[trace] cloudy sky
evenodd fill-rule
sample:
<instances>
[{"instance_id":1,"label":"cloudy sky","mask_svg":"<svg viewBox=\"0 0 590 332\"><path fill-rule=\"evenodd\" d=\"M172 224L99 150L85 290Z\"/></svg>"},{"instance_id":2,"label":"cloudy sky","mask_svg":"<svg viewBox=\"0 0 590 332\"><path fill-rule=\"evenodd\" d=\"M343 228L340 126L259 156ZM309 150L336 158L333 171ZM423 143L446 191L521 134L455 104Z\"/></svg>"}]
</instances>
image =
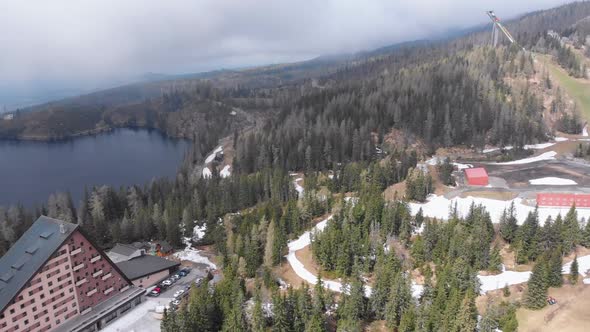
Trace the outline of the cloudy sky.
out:
<instances>
[{"instance_id":1,"label":"cloudy sky","mask_svg":"<svg viewBox=\"0 0 590 332\"><path fill-rule=\"evenodd\" d=\"M483 10L494 9L499 17L509 18L528 11L552 7L569 1L563 0L411 0L230 0L76 0L26 1L0 0L0 90L8 91L27 86L76 86L86 89L127 81L149 72L175 74L301 60L321 55L370 49L402 41L424 38L450 30L464 28L488 22Z\"/></svg>"}]
</instances>

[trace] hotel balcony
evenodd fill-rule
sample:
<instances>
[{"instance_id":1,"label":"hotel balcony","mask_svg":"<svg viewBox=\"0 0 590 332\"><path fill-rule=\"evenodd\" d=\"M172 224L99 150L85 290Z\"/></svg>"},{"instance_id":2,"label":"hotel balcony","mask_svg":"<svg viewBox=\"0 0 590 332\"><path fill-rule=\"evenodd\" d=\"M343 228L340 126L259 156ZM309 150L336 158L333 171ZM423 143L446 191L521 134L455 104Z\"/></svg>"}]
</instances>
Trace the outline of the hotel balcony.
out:
<instances>
[{"instance_id":1,"label":"hotel balcony","mask_svg":"<svg viewBox=\"0 0 590 332\"><path fill-rule=\"evenodd\" d=\"M96 292L97 294L97 289L95 288L86 293L86 297L87 295L88 297L94 295Z\"/></svg>"},{"instance_id":2,"label":"hotel balcony","mask_svg":"<svg viewBox=\"0 0 590 332\"><path fill-rule=\"evenodd\" d=\"M76 286L79 286L87 282L87 280L88 279L84 278L80 280L75 283Z\"/></svg>"},{"instance_id":3,"label":"hotel balcony","mask_svg":"<svg viewBox=\"0 0 590 332\"><path fill-rule=\"evenodd\" d=\"M93 263L100 260L102 256L100 255L98 255L94 257L89 261L92 263Z\"/></svg>"},{"instance_id":4,"label":"hotel balcony","mask_svg":"<svg viewBox=\"0 0 590 332\"><path fill-rule=\"evenodd\" d=\"M83 263L81 263L73 267L73 271L77 271L83 268L86 265Z\"/></svg>"},{"instance_id":5,"label":"hotel balcony","mask_svg":"<svg viewBox=\"0 0 590 332\"><path fill-rule=\"evenodd\" d=\"M77 254L82 252L82 247L81 247L79 248L78 248L74 250L73 249L70 253L72 257L73 256L77 255Z\"/></svg>"},{"instance_id":6,"label":"hotel balcony","mask_svg":"<svg viewBox=\"0 0 590 332\"><path fill-rule=\"evenodd\" d=\"M120 291L120 292L124 292L130 288L130 286L127 286L123 287Z\"/></svg>"},{"instance_id":7,"label":"hotel balcony","mask_svg":"<svg viewBox=\"0 0 590 332\"><path fill-rule=\"evenodd\" d=\"M101 275L102 273L103 275L103 270L101 269L102 270L98 270L98 271L93 273L92 276L95 278Z\"/></svg>"},{"instance_id":8,"label":"hotel balcony","mask_svg":"<svg viewBox=\"0 0 590 332\"><path fill-rule=\"evenodd\" d=\"M110 272L108 273L103 276L102 275L102 279L103 281L108 279L112 277L112 273Z\"/></svg>"},{"instance_id":9,"label":"hotel balcony","mask_svg":"<svg viewBox=\"0 0 590 332\"><path fill-rule=\"evenodd\" d=\"M115 288L112 287L108 288L108 289L104 291L105 296L106 295L113 291L114 289Z\"/></svg>"}]
</instances>

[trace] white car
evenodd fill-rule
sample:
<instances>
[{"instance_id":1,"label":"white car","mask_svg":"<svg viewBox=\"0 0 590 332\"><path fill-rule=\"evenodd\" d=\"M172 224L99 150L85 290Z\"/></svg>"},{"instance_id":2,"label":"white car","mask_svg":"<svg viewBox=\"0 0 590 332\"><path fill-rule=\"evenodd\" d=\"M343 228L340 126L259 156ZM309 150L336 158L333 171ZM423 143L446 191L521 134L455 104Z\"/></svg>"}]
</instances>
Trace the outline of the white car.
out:
<instances>
[{"instance_id":1,"label":"white car","mask_svg":"<svg viewBox=\"0 0 590 332\"><path fill-rule=\"evenodd\" d=\"M166 280L162 282L162 285L168 286L172 285L172 282L170 280Z\"/></svg>"},{"instance_id":2,"label":"white car","mask_svg":"<svg viewBox=\"0 0 590 332\"><path fill-rule=\"evenodd\" d=\"M178 291L174 293L174 298L177 298L181 296L185 293L185 290L183 289L182 289L178 290Z\"/></svg>"},{"instance_id":3,"label":"white car","mask_svg":"<svg viewBox=\"0 0 590 332\"><path fill-rule=\"evenodd\" d=\"M171 302L173 303L172 304L176 306L177 306L182 302L179 300L175 300Z\"/></svg>"}]
</instances>

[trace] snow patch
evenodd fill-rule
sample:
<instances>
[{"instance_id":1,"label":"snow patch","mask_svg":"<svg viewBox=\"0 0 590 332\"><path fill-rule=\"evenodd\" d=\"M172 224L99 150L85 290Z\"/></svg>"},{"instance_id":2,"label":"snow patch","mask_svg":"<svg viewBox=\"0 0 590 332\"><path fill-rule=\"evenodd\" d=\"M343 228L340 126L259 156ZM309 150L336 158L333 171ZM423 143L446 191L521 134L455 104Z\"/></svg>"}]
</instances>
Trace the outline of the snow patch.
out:
<instances>
[{"instance_id":1,"label":"snow patch","mask_svg":"<svg viewBox=\"0 0 590 332\"><path fill-rule=\"evenodd\" d=\"M212 162L215 158L217 154L223 151L223 147L222 146L218 146L205 160L205 164L208 164Z\"/></svg>"},{"instance_id":2,"label":"snow patch","mask_svg":"<svg viewBox=\"0 0 590 332\"><path fill-rule=\"evenodd\" d=\"M205 179L211 178L212 177L212 173L210 169L208 167L204 167L202 171L202 177Z\"/></svg>"},{"instance_id":3,"label":"snow patch","mask_svg":"<svg viewBox=\"0 0 590 332\"><path fill-rule=\"evenodd\" d=\"M303 195L304 189L298 182L303 180L303 178L299 177L300 178L296 178L293 183L294 183L295 188L298 193L298 196L301 197Z\"/></svg>"},{"instance_id":4,"label":"snow patch","mask_svg":"<svg viewBox=\"0 0 590 332\"><path fill-rule=\"evenodd\" d=\"M550 151L542 154L538 156L526 158L518 160L508 162L498 163L495 164L499 165L511 165L526 164L540 161L549 160L554 160L557 153L554 151Z\"/></svg>"},{"instance_id":5,"label":"snow patch","mask_svg":"<svg viewBox=\"0 0 590 332\"><path fill-rule=\"evenodd\" d=\"M452 164L458 168L458 170L468 169L469 168L473 168L473 165L471 164L464 164L453 162Z\"/></svg>"},{"instance_id":6,"label":"snow patch","mask_svg":"<svg viewBox=\"0 0 590 332\"><path fill-rule=\"evenodd\" d=\"M502 265L502 273L495 275L485 276L477 275L481 285L480 290L482 294L492 290L500 289L507 285L511 285L523 283L528 281L530 277L531 273L530 271L522 272L510 271L506 271L504 265Z\"/></svg>"},{"instance_id":7,"label":"snow patch","mask_svg":"<svg viewBox=\"0 0 590 332\"><path fill-rule=\"evenodd\" d=\"M178 258L182 261L191 261L195 263L204 264L214 269L217 269L217 267L214 263L209 260L209 258L201 254L202 251L197 249L193 249L190 244L183 250L175 253L174 256Z\"/></svg>"},{"instance_id":8,"label":"snow patch","mask_svg":"<svg viewBox=\"0 0 590 332\"><path fill-rule=\"evenodd\" d=\"M542 143L530 145L526 145L525 144L524 149L528 150L529 149L544 149L549 147L555 145L555 143L549 142L545 143Z\"/></svg>"},{"instance_id":9,"label":"snow patch","mask_svg":"<svg viewBox=\"0 0 590 332\"><path fill-rule=\"evenodd\" d=\"M201 240L205 235L207 229L207 225L205 224L202 226L195 226L193 229L193 236L192 238L195 242Z\"/></svg>"},{"instance_id":10,"label":"snow patch","mask_svg":"<svg viewBox=\"0 0 590 332\"><path fill-rule=\"evenodd\" d=\"M588 277L590 275L587 273L590 269L590 255L586 255L588 256L582 256L577 258L578 264L578 270L580 274L584 277ZM565 274L569 274L570 272L571 266L571 262L566 264L565 264L562 269L562 273Z\"/></svg>"},{"instance_id":11,"label":"snow patch","mask_svg":"<svg viewBox=\"0 0 590 332\"><path fill-rule=\"evenodd\" d=\"M220 174L221 177L224 178L229 177L231 175L230 168L232 166L228 165L225 165L221 171Z\"/></svg>"},{"instance_id":12,"label":"snow patch","mask_svg":"<svg viewBox=\"0 0 590 332\"><path fill-rule=\"evenodd\" d=\"M515 205L515 211L519 224L523 223L529 212L534 212L535 208L533 204L529 205L524 204L524 200L520 198L516 198L512 200L504 201L486 198L475 197L469 196L465 198L456 197L452 199L448 199L443 196L433 195L428 195L426 203L420 203L410 202L409 205L412 215L415 215L421 207L424 216L446 220L448 219L450 208L456 204L459 216L466 216L469 212L471 204L479 205L483 205L486 209L494 223L498 223L504 209L508 209L513 201ZM565 217L570 208L538 207L539 221L542 223L550 216L554 219L560 214ZM590 218L590 209L577 209L578 216L587 220Z\"/></svg>"},{"instance_id":13,"label":"snow patch","mask_svg":"<svg viewBox=\"0 0 590 332\"><path fill-rule=\"evenodd\" d=\"M513 285L527 282L532 272L530 271L519 272L511 271L506 271L504 265L502 265L502 273L492 276L485 276L477 275L481 283L481 290L482 294L488 291L504 288L505 285ZM587 276L586 272L590 270L590 255L578 257L579 271L582 276ZM571 262L562 266L562 274L569 274L571 266ZM590 277L583 280L585 284L590 284Z\"/></svg>"},{"instance_id":14,"label":"snow patch","mask_svg":"<svg viewBox=\"0 0 590 332\"><path fill-rule=\"evenodd\" d=\"M577 182L573 181L573 180L555 177L544 177L546 178L541 178L529 180L530 185L577 185Z\"/></svg>"},{"instance_id":15,"label":"snow patch","mask_svg":"<svg viewBox=\"0 0 590 332\"><path fill-rule=\"evenodd\" d=\"M588 126L586 125L583 129L582 136L589 136L588 131Z\"/></svg>"},{"instance_id":16,"label":"snow patch","mask_svg":"<svg viewBox=\"0 0 590 332\"><path fill-rule=\"evenodd\" d=\"M557 142L561 142L570 140L568 139L570 138L562 137L556 137L555 140Z\"/></svg>"}]
</instances>

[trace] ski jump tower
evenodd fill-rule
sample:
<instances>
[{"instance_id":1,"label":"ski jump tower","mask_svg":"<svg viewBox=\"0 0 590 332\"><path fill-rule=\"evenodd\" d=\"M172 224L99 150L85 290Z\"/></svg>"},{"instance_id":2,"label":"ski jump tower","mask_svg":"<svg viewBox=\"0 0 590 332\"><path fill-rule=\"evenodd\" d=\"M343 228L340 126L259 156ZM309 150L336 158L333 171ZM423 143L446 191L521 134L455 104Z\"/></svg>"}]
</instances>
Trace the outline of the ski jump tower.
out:
<instances>
[{"instance_id":1,"label":"ski jump tower","mask_svg":"<svg viewBox=\"0 0 590 332\"><path fill-rule=\"evenodd\" d=\"M492 44L495 48L497 45L500 32L509 40L511 44L518 44L515 39L505 27L501 24L500 20L493 11L487 11L486 13L489 17L493 23L492 28ZM523 51L527 51L522 47L521 47Z\"/></svg>"}]
</instances>

